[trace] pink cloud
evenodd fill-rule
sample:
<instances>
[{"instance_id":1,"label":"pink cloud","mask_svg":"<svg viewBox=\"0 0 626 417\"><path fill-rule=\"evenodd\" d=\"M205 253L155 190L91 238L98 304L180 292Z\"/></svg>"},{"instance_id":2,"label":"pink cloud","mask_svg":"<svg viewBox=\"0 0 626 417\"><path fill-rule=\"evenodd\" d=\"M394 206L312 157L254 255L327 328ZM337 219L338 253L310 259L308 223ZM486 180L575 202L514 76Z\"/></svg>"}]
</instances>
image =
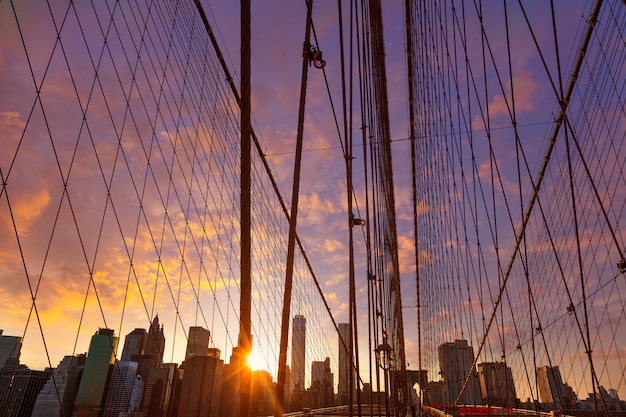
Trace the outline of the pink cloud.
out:
<instances>
[{"instance_id":1,"label":"pink cloud","mask_svg":"<svg viewBox=\"0 0 626 417\"><path fill-rule=\"evenodd\" d=\"M515 112L528 112L533 110L537 97L539 84L533 80L531 71L527 70L520 70L513 78L513 83L515 98ZM509 115L512 111L511 81L509 80L505 87L506 95L499 93L494 96L488 106L490 118L494 119L500 117L504 117L509 118ZM486 116L476 115L472 123L473 129L484 129L484 123L483 121Z\"/></svg>"}]
</instances>

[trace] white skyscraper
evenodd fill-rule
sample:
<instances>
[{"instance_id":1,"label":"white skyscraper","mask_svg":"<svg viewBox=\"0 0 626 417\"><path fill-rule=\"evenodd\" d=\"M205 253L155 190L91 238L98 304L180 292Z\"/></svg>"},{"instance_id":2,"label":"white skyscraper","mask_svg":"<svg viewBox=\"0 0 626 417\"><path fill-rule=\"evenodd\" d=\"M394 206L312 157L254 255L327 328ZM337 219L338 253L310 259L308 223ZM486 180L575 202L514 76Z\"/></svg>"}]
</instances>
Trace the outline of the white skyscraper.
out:
<instances>
[{"instance_id":1,"label":"white skyscraper","mask_svg":"<svg viewBox=\"0 0 626 417\"><path fill-rule=\"evenodd\" d=\"M292 391L304 391L305 387L305 375L306 353L306 318L301 315L297 315L293 318L292 339L291 368L291 375Z\"/></svg>"},{"instance_id":2,"label":"white skyscraper","mask_svg":"<svg viewBox=\"0 0 626 417\"><path fill-rule=\"evenodd\" d=\"M339 336L338 347L338 364L339 368L338 383L338 392L341 405L342 404L347 404L350 391L350 375L353 375L351 371L351 360L349 351L351 342L350 339L350 327L349 323L338 323Z\"/></svg>"}]
</instances>

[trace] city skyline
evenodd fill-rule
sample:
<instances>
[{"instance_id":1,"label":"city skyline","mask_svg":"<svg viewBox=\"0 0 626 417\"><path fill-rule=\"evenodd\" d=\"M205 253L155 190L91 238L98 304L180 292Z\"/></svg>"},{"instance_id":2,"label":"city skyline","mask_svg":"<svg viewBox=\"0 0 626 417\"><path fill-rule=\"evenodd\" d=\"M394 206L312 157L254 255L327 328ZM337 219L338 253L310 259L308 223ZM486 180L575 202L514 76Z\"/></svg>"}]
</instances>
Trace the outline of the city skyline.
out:
<instances>
[{"instance_id":1,"label":"city skyline","mask_svg":"<svg viewBox=\"0 0 626 417\"><path fill-rule=\"evenodd\" d=\"M222 403L228 401L228 390L224 391L221 385L226 384L229 366L236 365L238 360L234 350L229 364L222 360L220 349L205 347L203 341L208 342L208 329L197 328L192 332L199 336L189 341L189 345L195 345L196 354L191 354L180 364L159 364L145 371L145 375L138 374L138 362L114 360L118 338L111 329L99 329L94 335L87 355L65 356L54 370L27 372L42 374L39 378L41 390L31 395L32 417L47 417L59 412L59 398L66 412L74 395L76 399L75 413L79 416L91 414L102 405L106 417L128 409L148 411L162 410L164 416L170 402L177 416L209 415L220 416L224 411ZM483 362L477 364L476 382L478 394L472 394L473 387L458 404L476 405L481 404L510 408L534 406L527 400L516 398L515 387L510 368L503 362ZM425 404L451 404L450 398L455 398L459 393L463 371L473 359L473 348L464 340L456 340L440 346L439 380L430 378L426 391ZM540 366L536 369L542 406L554 409L592 409L593 398L579 397L561 377L558 367ZM310 360L311 382L304 388L307 393L315 392L317 397L303 396L302 387L295 386L290 393L298 407L314 404L329 406L345 403L339 384L334 386L329 357L323 361ZM619 407L620 399L615 389L601 387L600 392L604 406ZM2 335L0 347L16 342L11 337ZM125 338L128 345L123 347L122 352L137 344L133 338ZM16 358L7 356L8 369L3 370L10 373ZM265 384L275 382L267 371L249 371L265 373L270 378ZM178 368L189 371L181 378L177 372ZM172 395L179 395L187 399L184 404ZM62 388L58 393L54 385L53 377ZM339 323L344 329L348 323Z\"/></svg>"}]
</instances>

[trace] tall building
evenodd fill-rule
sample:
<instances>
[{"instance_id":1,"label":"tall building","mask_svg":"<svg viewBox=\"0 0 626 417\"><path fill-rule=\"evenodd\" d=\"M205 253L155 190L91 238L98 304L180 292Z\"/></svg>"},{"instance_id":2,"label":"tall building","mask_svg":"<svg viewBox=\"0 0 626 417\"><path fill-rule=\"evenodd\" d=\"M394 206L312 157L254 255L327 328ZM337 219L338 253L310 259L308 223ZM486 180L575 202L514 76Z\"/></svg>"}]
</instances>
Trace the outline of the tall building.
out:
<instances>
[{"instance_id":1,"label":"tall building","mask_svg":"<svg viewBox=\"0 0 626 417\"><path fill-rule=\"evenodd\" d=\"M131 361L133 356L143 355L146 343L146 339L148 334L145 329L141 328L135 328L132 332L126 335L121 357L120 361Z\"/></svg>"},{"instance_id":2,"label":"tall building","mask_svg":"<svg viewBox=\"0 0 626 417\"><path fill-rule=\"evenodd\" d=\"M300 392L305 390L305 375L306 353L306 318L302 315L297 315L293 318L292 335L291 370L291 375L292 391L296 391Z\"/></svg>"},{"instance_id":3,"label":"tall building","mask_svg":"<svg viewBox=\"0 0 626 417\"><path fill-rule=\"evenodd\" d=\"M74 408L74 402L76 398L78 387L80 369L84 366L86 359L84 353L76 356L65 356L61 361L38 395L31 417L48 417L71 416Z\"/></svg>"},{"instance_id":4,"label":"tall building","mask_svg":"<svg viewBox=\"0 0 626 417\"><path fill-rule=\"evenodd\" d=\"M483 402L485 404L504 407L514 407L516 399L516 392L511 369L502 362L486 362L478 364L478 374Z\"/></svg>"},{"instance_id":5,"label":"tall building","mask_svg":"<svg viewBox=\"0 0 626 417\"><path fill-rule=\"evenodd\" d=\"M112 374L108 388L103 413L103 417L117 417L122 413L128 413L132 411L131 399L137 374L137 363L130 361L124 362L116 361L113 367Z\"/></svg>"},{"instance_id":6,"label":"tall building","mask_svg":"<svg viewBox=\"0 0 626 417\"><path fill-rule=\"evenodd\" d=\"M178 417L220 417L220 403L223 374L223 361L219 359L220 354L218 349L207 349L208 351L206 356L193 355L184 361L183 366L184 371L178 406Z\"/></svg>"},{"instance_id":7,"label":"tall building","mask_svg":"<svg viewBox=\"0 0 626 417\"><path fill-rule=\"evenodd\" d=\"M163 362L163 358L165 345L165 339L163 326L159 324L158 314L157 314L152 322L148 332L144 354L150 355L154 362L152 367L157 367Z\"/></svg>"},{"instance_id":8,"label":"tall building","mask_svg":"<svg viewBox=\"0 0 626 417\"><path fill-rule=\"evenodd\" d=\"M186 353L186 360L191 357L196 356L208 356L208 349L210 338L210 331L201 327L191 326L189 330Z\"/></svg>"},{"instance_id":9,"label":"tall building","mask_svg":"<svg viewBox=\"0 0 626 417\"><path fill-rule=\"evenodd\" d=\"M172 387L172 391L169 405L167 413L167 417L178 417L178 410L180 402L181 393L184 374L184 370L180 367L179 367L174 374L174 379Z\"/></svg>"},{"instance_id":10,"label":"tall building","mask_svg":"<svg viewBox=\"0 0 626 417\"><path fill-rule=\"evenodd\" d=\"M175 363L165 363L156 368L151 368L145 381L145 389L143 397L143 401L142 410L145 416L154 417L166 417L170 404L170 399L172 395L172 389L174 385L175 378L178 371L178 365Z\"/></svg>"},{"instance_id":11,"label":"tall building","mask_svg":"<svg viewBox=\"0 0 626 417\"><path fill-rule=\"evenodd\" d=\"M97 417L103 405L104 397L107 384L110 373L110 369L114 363L118 345L118 337L115 338L113 329L101 328L92 336L91 341L79 387L74 411L74 415L78 417Z\"/></svg>"},{"instance_id":12,"label":"tall building","mask_svg":"<svg viewBox=\"0 0 626 417\"><path fill-rule=\"evenodd\" d=\"M20 364L17 359L12 357L7 359L4 365L0 371L0 408L3 417L13 417L30 416L34 407L38 394L52 373L52 369L48 368L44 371L40 371L30 370L26 365Z\"/></svg>"},{"instance_id":13,"label":"tall building","mask_svg":"<svg viewBox=\"0 0 626 417\"><path fill-rule=\"evenodd\" d=\"M15 336L3 336L3 330L0 329L0 370L4 365L8 358L13 358L19 360L22 338Z\"/></svg>"},{"instance_id":14,"label":"tall building","mask_svg":"<svg viewBox=\"0 0 626 417\"><path fill-rule=\"evenodd\" d=\"M541 402L559 406L563 405L563 395L565 394L565 390L559 368L556 366L552 367L548 366L542 366L537 368L537 383Z\"/></svg>"},{"instance_id":15,"label":"tall building","mask_svg":"<svg viewBox=\"0 0 626 417\"><path fill-rule=\"evenodd\" d=\"M127 336L122 356L122 360L131 360L138 363L138 369L137 374L146 377L149 369L158 367L162 362L165 345L165 339L163 327L159 323L159 319L157 314L152 322L148 332L143 329L136 329Z\"/></svg>"},{"instance_id":16,"label":"tall building","mask_svg":"<svg viewBox=\"0 0 626 417\"><path fill-rule=\"evenodd\" d=\"M344 405L348 403L350 391L350 378L354 378L351 366L351 360L349 351L351 342L350 337L350 327L349 323L338 323L339 336L338 339L338 366L339 370L338 381L338 392L340 404Z\"/></svg>"},{"instance_id":17,"label":"tall building","mask_svg":"<svg viewBox=\"0 0 626 417\"><path fill-rule=\"evenodd\" d=\"M444 343L438 347L438 354L441 376L445 386L444 399L445 403L454 403L457 399L466 380L468 373L470 377L466 387L458 403L478 405L482 403L479 379L475 369L470 369L473 363L474 359L473 349L466 340L457 340L453 342Z\"/></svg>"},{"instance_id":18,"label":"tall building","mask_svg":"<svg viewBox=\"0 0 626 417\"><path fill-rule=\"evenodd\" d=\"M334 405L334 383L330 365L330 358L326 358L325 361L313 361L311 369L311 387L319 392L320 398L320 406L327 407Z\"/></svg>"},{"instance_id":19,"label":"tall building","mask_svg":"<svg viewBox=\"0 0 626 417\"><path fill-rule=\"evenodd\" d=\"M222 392L220 402L220 416L227 417L238 417L240 414L240 392L239 388L240 374L242 371L251 373L245 357L245 353L240 346L234 346L229 363L223 366Z\"/></svg>"}]
</instances>

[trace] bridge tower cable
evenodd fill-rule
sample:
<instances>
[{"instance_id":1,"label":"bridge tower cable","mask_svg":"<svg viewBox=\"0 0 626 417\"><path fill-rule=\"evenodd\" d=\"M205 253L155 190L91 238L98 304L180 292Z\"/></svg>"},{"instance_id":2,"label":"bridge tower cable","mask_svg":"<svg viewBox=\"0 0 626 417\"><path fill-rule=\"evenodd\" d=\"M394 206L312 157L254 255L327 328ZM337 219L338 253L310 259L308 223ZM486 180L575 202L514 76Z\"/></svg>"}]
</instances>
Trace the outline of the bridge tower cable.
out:
<instances>
[{"instance_id":1,"label":"bridge tower cable","mask_svg":"<svg viewBox=\"0 0 626 417\"><path fill-rule=\"evenodd\" d=\"M289 327L291 300L291 294L293 282L293 271L299 192L303 135L305 105L306 101L306 92L308 73L308 68L312 60L310 38L312 14L312 0L307 0L307 8L305 28L305 38L303 46L303 58L297 132L291 205L291 211L289 222L288 250L287 255L285 284L283 304L279 355L278 362L277 393L275 416L282 417L284 410L284 394L286 378L286 360L289 335Z\"/></svg>"},{"instance_id":2,"label":"bridge tower cable","mask_svg":"<svg viewBox=\"0 0 626 417\"><path fill-rule=\"evenodd\" d=\"M243 362L239 364L240 398L240 417L251 417L252 378L247 365L247 359L251 353L252 347L251 320L251 129L251 31L250 0L241 0L240 10L241 22L241 98L240 102L241 132L241 226L241 258L240 263L241 267L240 322L240 327L238 339L238 345L242 348Z\"/></svg>"}]
</instances>

